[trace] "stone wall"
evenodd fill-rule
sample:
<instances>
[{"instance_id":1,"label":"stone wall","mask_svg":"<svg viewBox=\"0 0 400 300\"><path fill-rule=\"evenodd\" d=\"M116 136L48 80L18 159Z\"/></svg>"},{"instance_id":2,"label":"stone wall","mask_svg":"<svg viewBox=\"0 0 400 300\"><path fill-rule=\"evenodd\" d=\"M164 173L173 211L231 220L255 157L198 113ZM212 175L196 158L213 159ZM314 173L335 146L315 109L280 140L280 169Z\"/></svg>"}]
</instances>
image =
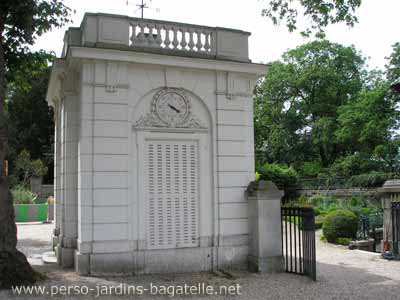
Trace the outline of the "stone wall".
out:
<instances>
[{"instance_id":1,"label":"stone wall","mask_svg":"<svg viewBox=\"0 0 400 300\"><path fill-rule=\"evenodd\" d=\"M331 189L327 190L321 189L302 189L296 190L296 195L300 196L303 195L307 197L317 196L316 195L332 197L341 198L362 197L373 198L377 199L378 197L378 188L372 189L348 188L350 189Z\"/></svg>"}]
</instances>

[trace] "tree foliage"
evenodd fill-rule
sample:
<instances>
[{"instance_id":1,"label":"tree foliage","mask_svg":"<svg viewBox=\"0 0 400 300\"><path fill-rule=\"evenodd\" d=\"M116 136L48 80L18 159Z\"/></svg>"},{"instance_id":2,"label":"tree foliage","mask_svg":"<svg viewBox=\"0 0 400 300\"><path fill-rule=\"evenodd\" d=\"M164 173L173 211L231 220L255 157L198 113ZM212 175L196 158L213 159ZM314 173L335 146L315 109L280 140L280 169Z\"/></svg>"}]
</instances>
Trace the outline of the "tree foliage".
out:
<instances>
[{"instance_id":1,"label":"tree foliage","mask_svg":"<svg viewBox=\"0 0 400 300\"><path fill-rule=\"evenodd\" d=\"M355 14L356 10L360 7L362 0L301 0L297 1L291 0L270 0L267 8L262 10L262 15L270 18L275 25L284 20L289 31L291 32L298 29L298 17L301 12L305 18L310 20L309 26L301 29L301 34L308 37L311 33L315 32L318 37L324 37L324 28L330 24L343 23L352 27L358 20Z\"/></svg>"},{"instance_id":2,"label":"tree foliage","mask_svg":"<svg viewBox=\"0 0 400 300\"><path fill-rule=\"evenodd\" d=\"M12 79L8 84L6 107L8 113L9 123L9 149L8 158L10 175L18 175L15 169L15 162L18 154L26 148L33 158L42 160L46 165L49 170L52 170L53 162L52 147L54 139L54 131L53 112L51 107L49 107L45 99L50 71L49 65L55 57L51 54L41 51L26 55L23 62L19 65L18 69L13 70Z\"/></svg>"},{"instance_id":3,"label":"tree foliage","mask_svg":"<svg viewBox=\"0 0 400 300\"><path fill-rule=\"evenodd\" d=\"M21 176L22 180L22 185L26 186L31 178L35 176L40 177L44 176L47 173L48 169L40 159L32 160L31 157L30 153L26 150L24 149L18 156L16 160L15 167L17 173Z\"/></svg>"},{"instance_id":4,"label":"tree foliage","mask_svg":"<svg viewBox=\"0 0 400 300\"><path fill-rule=\"evenodd\" d=\"M393 50L391 54L387 59L388 59L388 63L386 66L387 73L387 77L390 83L397 82L400 80L400 43L398 42L393 45Z\"/></svg>"},{"instance_id":5,"label":"tree foliage","mask_svg":"<svg viewBox=\"0 0 400 300\"><path fill-rule=\"evenodd\" d=\"M392 171L397 168L398 140L394 134L399 118L396 108L398 98L390 93L388 84L383 80L382 72L366 71L365 58L353 47L347 47L326 41L315 41L286 52L280 61L272 63L269 68L268 75L256 88L255 107L256 160L258 165L266 163L279 163L293 166L303 175L320 172L324 169L340 175L353 175L365 171L378 169Z\"/></svg>"},{"instance_id":6,"label":"tree foliage","mask_svg":"<svg viewBox=\"0 0 400 300\"><path fill-rule=\"evenodd\" d=\"M7 84L15 78L14 73L26 60L29 50L28 46L33 44L37 37L55 27L62 27L69 19L70 9L65 6L62 0L1 0L0 5L0 288L8 288L12 286L32 283L38 278L38 274L31 268L24 254L16 249L17 241L17 235L11 194L9 190L8 180L4 175L4 161L7 154L9 137L8 126L5 110L5 103Z\"/></svg>"}]
</instances>

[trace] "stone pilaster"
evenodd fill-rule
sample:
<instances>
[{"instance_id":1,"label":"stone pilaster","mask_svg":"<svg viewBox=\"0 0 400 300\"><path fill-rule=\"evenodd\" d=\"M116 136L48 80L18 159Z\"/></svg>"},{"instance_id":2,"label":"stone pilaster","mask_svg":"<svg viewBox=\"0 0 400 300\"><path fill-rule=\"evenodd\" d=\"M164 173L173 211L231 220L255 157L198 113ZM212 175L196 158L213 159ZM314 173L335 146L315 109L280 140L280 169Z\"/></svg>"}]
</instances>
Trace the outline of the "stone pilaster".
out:
<instances>
[{"instance_id":1,"label":"stone pilaster","mask_svg":"<svg viewBox=\"0 0 400 300\"><path fill-rule=\"evenodd\" d=\"M79 120L77 116L78 107L77 94L74 86L65 85L64 89L65 93L63 114L62 139L63 144L62 155L62 170L63 198L62 219L59 238L60 244L57 251L60 265L64 267L72 267L74 264L74 254L77 244L77 226L78 222L77 211L77 160L78 140ZM67 82L74 80L74 77L71 75Z\"/></svg>"},{"instance_id":2,"label":"stone pilaster","mask_svg":"<svg viewBox=\"0 0 400 300\"><path fill-rule=\"evenodd\" d=\"M281 241L281 199L284 191L280 191L272 182L258 181L252 181L249 185L246 191L246 196L248 200L249 222L249 254L248 258L249 270L257 272L278 272L283 271L284 265L284 259L282 254Z\"/></svg>"},{"instance_id":3,"label":"stone pilaster","mask_svg":"<svg viewBox=\"0 0 400 300\"><path fill-rule=\"evenodd\" d=\"M393 243L393 230L392 207L392 202L400 202L400 180L389 180L384 183L383 187L379 191L381 198L382 206L384 211L383 220L384 224L383 237L382 246L387 242L389 243L391 252L396 252ZM397 246L397 254L399 253L398 244ZM382 253L386 250L382 247Z\"/></svg>"}]
</instances>

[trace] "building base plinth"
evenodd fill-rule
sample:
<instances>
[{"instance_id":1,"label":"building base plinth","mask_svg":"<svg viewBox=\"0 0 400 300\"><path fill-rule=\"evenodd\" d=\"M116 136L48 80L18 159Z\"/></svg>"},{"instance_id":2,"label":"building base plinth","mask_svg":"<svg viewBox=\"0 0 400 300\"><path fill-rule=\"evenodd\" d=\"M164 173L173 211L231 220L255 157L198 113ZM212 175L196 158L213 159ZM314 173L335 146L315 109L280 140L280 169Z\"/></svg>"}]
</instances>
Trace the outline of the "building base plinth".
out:
<instances>
[{"instance_id":1,"label":"building base plinth","mask_svg":"<svg viewBox=\"0 0 400 300\"><path fill-rule=\"evenodd\" d=\"M64 248L59 245L56 247L56 251L57 261L58 263L61 267L66 268L74 267L74 255L75 249L71 248Z\"/></svg>"},{"instance_id":2,"label":"building base plinth","mask_svg":"<svg viewBox=\"0 0 400 300\"><path fill-rule=\"evenodd\" d=\"M248 267L251 272L273 273L277 273L285 271L284 270L284 257L282 256L268 257L262 257L248 256Z\"/></svg>"}]
</instances>

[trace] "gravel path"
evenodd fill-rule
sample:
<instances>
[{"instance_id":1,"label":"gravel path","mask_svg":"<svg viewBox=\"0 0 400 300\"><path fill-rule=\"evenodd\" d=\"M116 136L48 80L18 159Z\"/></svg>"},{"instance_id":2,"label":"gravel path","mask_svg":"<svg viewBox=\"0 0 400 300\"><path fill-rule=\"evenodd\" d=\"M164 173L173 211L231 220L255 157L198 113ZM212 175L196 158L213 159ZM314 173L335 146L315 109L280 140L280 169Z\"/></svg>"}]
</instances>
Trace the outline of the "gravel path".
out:
<instances>
[{"instance_id":1,"label":"gravel path","mask_svg":"<svg viewBox=\"0 0 400 300\"><path fill-rule=\"evenodd\" d=\"M52 232L54 227L54 223L47 223L36 222L32 223L18 223L17 227L18 233L18 241L17 248L25 254L32 265L43 265L41 257L41 254L52 250L50 241L51 241Z\"/></svg>"},{"instance_id":2,"label":"gravel path","mask_svg":"<svg viewBox=\"0 0 400 300\"><path fill-rule=\"evenodd\" d=\"M140 295L129 296L107 295L101 295L97 298L97 285L116 286L123 284L134 286L141 286L150 288L150 284L157 286L171 286L196 285L203 283L214 287L214 290L219 290L220 286L241 286L240 290L241 294L229 295L174 295L182 299L273 299L386 299L400 299L400 262L381 260L378 255L357 251L350 251L344 247L322 243L317 239L318 281L314 282L305 277L283 273L271 275L265 274L256 274L245 272L232 272L233 278L228 278L222 275L207 273L178 274L128 277L91 278L78 276L71 270L60 270L54 265L34 265L38 269L47 274L48 279L37 284L37 286L45 286L49 292L53 286L87 286L95 289L86 295L43 295L16 296L10 291L0 291L0 299L62 299L134 299L171 298L166 295L152 295L149 290ZM18 247L30 255L35 255L43 249L48 250L50 244L44 245L45 237L51 234L52 225L28 225L19 226L20 243ZM28 240L35 236L36 231L40 236L40 242L36 242L30 246Z\"/></svg>"}]
</instances>

